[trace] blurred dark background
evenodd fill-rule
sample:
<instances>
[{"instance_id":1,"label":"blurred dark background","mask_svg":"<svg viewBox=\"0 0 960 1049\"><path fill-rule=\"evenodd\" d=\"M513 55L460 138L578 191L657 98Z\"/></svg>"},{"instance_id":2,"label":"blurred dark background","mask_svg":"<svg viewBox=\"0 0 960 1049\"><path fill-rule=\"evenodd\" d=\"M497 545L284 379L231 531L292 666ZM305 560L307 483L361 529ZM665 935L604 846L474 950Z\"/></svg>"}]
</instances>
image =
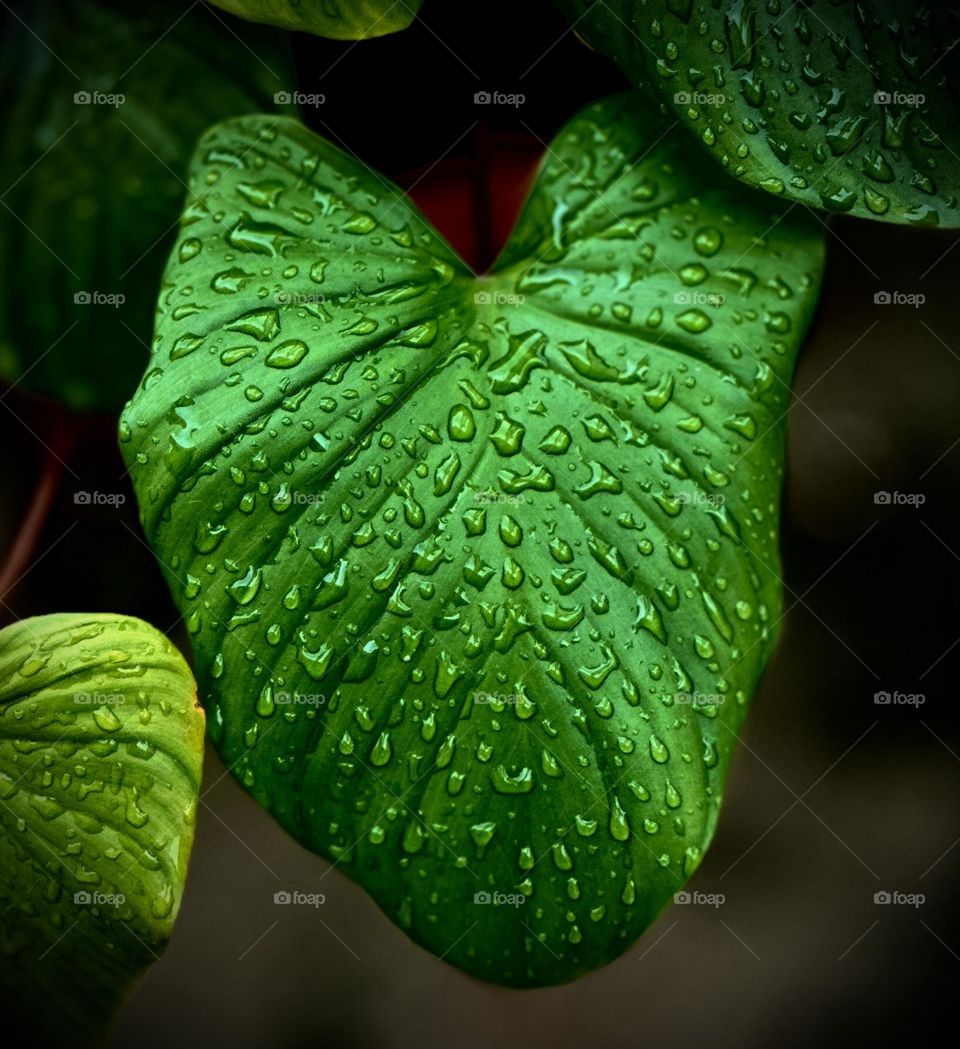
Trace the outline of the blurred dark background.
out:
<instances>
[{"instance_id":1,"label":"blurred dark background","mask_svg":"<svg viewBox=\"0 0 960 1049\"><path fill-rule=\"evenodd\" d=\"M196 848L176 934L162 962L151 970L116 1024L111 1045L167 1046L176 1039L215 1047L420 1046L685 1046L701 1039L716 1047L823 1043L925 1041L926 1025L950 1024L960 945L955 889L960 873L960 746L954 677L960 667L960 533L956 513L960 463L960 342L955 333L959 235L840 219L832 222L824 296L800 361L789 423L789 451L782 545L787 609L780 644L758 692L733 766L717 838L691 887L726 897L722 907L674 906L617 962L566 987L521 993L480 984L412 945L355 885L289 839L208 753ZM406 34L356 45L296 38L301 91L326 97L302 115L318 131L409 187L438 194L450 237L489 260L496 244L471 242L477 222L456 223L458 213L522 191L531 158L577 108L623 86L614 69L583 46L547 3L429 3ZM142 616L182 640L178 618L142 539L110 418L68 424L75 442L28 573L5 601L18 617L53 611L109 610ZM53 408L16 389L0 398L3 482L0 542L10 544L50 445L64 429ZM281 889L326 893L322 909L278 909L272 895ZM88 507L73 502L80 489L125 493L125 505ZM477 90L524 94L522 106L477 106ZM923 893L923 906L876 905L876 892ZM874 304L882 290L925 295L920 307ZM922 494L921 506L877 504L877 492ZM877 705L878 691L922 695L922 705Z\"/></svg>"}]
</instances>

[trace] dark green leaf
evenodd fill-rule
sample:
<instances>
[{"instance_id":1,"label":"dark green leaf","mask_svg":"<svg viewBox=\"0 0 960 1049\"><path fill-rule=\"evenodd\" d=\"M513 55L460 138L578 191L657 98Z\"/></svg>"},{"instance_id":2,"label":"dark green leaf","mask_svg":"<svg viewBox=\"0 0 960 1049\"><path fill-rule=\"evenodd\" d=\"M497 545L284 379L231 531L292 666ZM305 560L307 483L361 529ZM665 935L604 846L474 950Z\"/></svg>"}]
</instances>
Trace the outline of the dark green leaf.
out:
<instances>
[{"instance_id":1,"label":"dark green leaf","mask_svg":"<svg viewBox=\"0 0 960 1049\"><path fill-rule=\"evenodd\" d=\"M275 91L288 85L286 45L281 33L239 25L227 29L226 18L183 0L133 3L117 0L39 0L23 10L22 21L7 13L2 27L2 86L6 101L0 139L4 160L0 215L0 379L16 380L78 408L119 410L142 374L149 352L152 316L162 271L183 202L187 164L199 136L213 121L272 108Z\"/></svg>"},{"instance_id":2,"label":"dark green leaf","mask_svg":"<svg viewBox=\"0 0 960 1049\"><path fill-rule=\"evenodd\" d=\"M894 222L955 227L960 225L960 110L957 100L960 18L956 5L925 4L915 0L875 0L871 4L842 0L822 4L748 0L720 4L703 0L556 0L590 44L610 55L637 84L646 86L732 175L757 188L816 207Z\"/></svg>"},{"instance_id":3,"label":"dark green leaf","mask_svg":"<svg viewBox=\"0 0 960 1049\"><path fill-rule=\"evenodd\" d=\"M152 367L121 421L121 438L148 533L191 631L214 742L242 782L303 843L338 862L419 942L480 977L515 985L560 982L616 956L636 938L696 866L711 836L736 731L774 640L779 613L777 529L788 382L818 292L823 248L820 226L736 185L624 96L599 104L571 122L554 143L510 243L489 277L475 278L395 187L292 121L240 120L215 127L201 144L191 176L196 186L216 184L204 207L186 214L180 238L198 251L173 253L160 306ZM475 903L475 893L523 894L525 905Z\"/></svg>"},{"instance_id":4,"label":"dark green leaf","mask_svg":"<svg viewBox=\"0 0 960 1049\"><path fill-rule=\"evenodd\" d=\"M17 1017L33 1043L82 1044L104 1027L136 978L163 950L178 910L192 841L203 748L203 717L192 676L181 656L163 636L142 621L114 615L60 614L25 620L0 632L0 906L3 916L0 950L0 994L5 1022L15 1031Z\"/></svg>"},{"instance_id":5,"label":"dark green leaf","mask_svg":"<svg viewBox=\"0 0 960 1049\"><path fill-rule=\"evenodd\" d=\"M381 36L407 28L416 16L423 0L212 0L216 5L241 17L297 31L303 31L334 39L353 40Z\"/></svg>"}]
</instances>

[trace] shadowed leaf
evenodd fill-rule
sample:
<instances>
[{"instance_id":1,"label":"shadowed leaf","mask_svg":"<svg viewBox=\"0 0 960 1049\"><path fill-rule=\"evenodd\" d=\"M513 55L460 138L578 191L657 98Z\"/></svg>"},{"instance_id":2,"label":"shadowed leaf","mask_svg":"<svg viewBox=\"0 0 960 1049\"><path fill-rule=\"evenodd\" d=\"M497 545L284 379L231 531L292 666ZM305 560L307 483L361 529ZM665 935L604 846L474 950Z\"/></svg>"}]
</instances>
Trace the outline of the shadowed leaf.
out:
<instances>
[{"instance_id":1,"label":"shadowed leaf","mask_svg":"<svg viewBox=\"0 0 960 1049\"><path fill-rule=\"evenodd\" d=\"M186 191L186 167L200 134L216 120L272 109L275 92L290 85L287 49L281 33L239 25L228 30L225 17L185 0L38 0L23 7L19 18L1 9L0 88L7 101L0 136L5 168L0 187L0 243L0 377L56 398L75 408L119 411L141 375L149 354L153 306Z\"/></svg>"},{"instance_id":2,"label":"shadowed leaf","mask_svg":"<svg viewBox=\"0 0 960 1049\"><path fill-rule=\"evenodd\" d=\"M423 0L212 0L215 4L225 10L250 20L267 23L290 30L308 32L335 39L354 40L382 36L407 28L416 16Z\"/></svg>"},{"instance_id":3,"label":"shadowed leaf","mask_svg":"<svg viewBox=\"0 0 960 1049\"><path fill-rule=\"evenodd\" d=\"M587 41L612 58L638 84L646 87L728 172L753 187L819 208L892 222L955 227L960 225L960 114L956 92L960 11L955 6L886 0L864 3L847 0L822 4L748 0L719 4L696 0L556 0Z\"/></svg>"}]
</instances>

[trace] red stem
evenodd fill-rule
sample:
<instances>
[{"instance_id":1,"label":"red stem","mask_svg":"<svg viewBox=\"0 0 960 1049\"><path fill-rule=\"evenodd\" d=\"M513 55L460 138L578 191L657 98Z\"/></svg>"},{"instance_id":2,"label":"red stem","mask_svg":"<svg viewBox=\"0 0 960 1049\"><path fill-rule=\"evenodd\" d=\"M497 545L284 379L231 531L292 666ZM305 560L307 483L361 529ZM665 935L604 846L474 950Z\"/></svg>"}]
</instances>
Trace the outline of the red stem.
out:
<instances>
[{"instance_id":1,"label":"red stem","mask_svg":"<svg viewBox=\"0 0 960 1049\"><path fill-rule=\"evenodd\" d=\"M61 483L65 465L63 461L71 452L75 444L76 432L63 412L55 411L40 475L33 492L29 506L0 570L0 602L5 602L26 572L41 537ZM9 614L9 608L0 608Z\"/></svg>"}]
</instances>

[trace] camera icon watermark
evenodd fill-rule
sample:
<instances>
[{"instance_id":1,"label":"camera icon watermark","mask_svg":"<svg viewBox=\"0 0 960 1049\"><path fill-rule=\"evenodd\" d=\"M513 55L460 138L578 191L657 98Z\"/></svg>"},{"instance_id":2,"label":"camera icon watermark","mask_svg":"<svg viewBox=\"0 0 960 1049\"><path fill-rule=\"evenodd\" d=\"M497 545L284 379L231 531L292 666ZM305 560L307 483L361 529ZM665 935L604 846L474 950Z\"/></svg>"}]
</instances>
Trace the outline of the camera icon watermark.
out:
<instances>
[{"instance_id":1,"label":"camera icon watermark","mask_svg":"<svg viewBox=\"0 0 960 1049\"><path fill-rule=\"evenodd\" d=\"M277 305L322 305L325 301L325 295L318 293L306 293L277 291L274 296L274 303Z\"/></svg>"},{"instance_id":2,"label":"camera icon watermark","mask_svg":"<svg viewBox=\"0 0 960 1049\"><path fill-rule=\"evenodd\" d=\"M76 506L108 506L116 508L125 504L127 500L126 493L110 493L95 491L82 490L74 492L73 500Z\"/></svg>"},{"instance_id":3,"label":"camera icon watermark","mask_svg":"<svg viewBox=\"0 0 960 1049\"><path fill-rule=\"evenodd\" d=\"M110 894L93 891L82 890L73 894L73 904L81 906L109 906L118 907L123 905L127 899L123 893L114 893Z\"/></svg>"},{"instance_id":4,"label":"camera icon watermark","mask_svg":"<svg viewBox=\"0 0 960 1049\"><path fill-rule=\"evenodd\" d=\"M117 109L126 103L125 95L121 93L108 93L97 91L80 90L74 93L73 99L74 105L93 106L105 106Z\"/></svg>"},{"instance_id":5,"label":"camera icon watermark","mask_svg":"<svg viewBox=\"0 0 960 1049\"><path fill-rule=\"evenodd\" d=\"M722 507L726 501L725 494L716 492L696 491L665 492L664 496L680 504L697 505L704 505L716 508Z\"/></svg>"},{"instance_id":6,"label":"camera icon watermark","mask_svg":"<svg viewBox=\"0 0 960 1049\"><path fill-rule=\"evenodd\" d=\"M873 302L877 305L904 305L918 308L926 302L926 296L922 293L907 293L895 290L891 291L882 290L874 293Z\"/></svg>"},{"instance_id":7,"label":"camera icon watermark","mask_svg":"<svg viewBox=\"0 0 960 1049\"><path fill-rule=\"evenodd\" d=\"M879 891L874 894L873 899L874 905L893 906L909 906L917 909L925 903L926 899L925 893L905 893L898 891Z\"/></svg>"},{"instance_id":8,"label":"camera icon watermark","mask_svg":"<svg viewBox=\"0 0 960 1049\"><path fill-rule=\"evenodd\" d=\"M127 298L121 293L106 293L98 291L77 291L72 298L75 305L86 306L107 306L118 308L124 304Z\"/></svg>"},{"instance_id":9,"label":"camera icon watermark","mask_svg":"<svg viewBox=\"0 0 960 1049\"><path fill-rule=\"evenodd\" d=\"M724 304L726 297L721 293L701 292L690 290L675 292L673 301L675 305L698 306L710 306L716 308Z\"/></svg>"},{"instance_id":10,"label":"camera icon watermark","mask_svg":"<svg viewBox=\"0 0 960 1049\"><path fill-rule=\"evenodd\" d=\"M326 103L326 95L318 93L306 93L298 91L277 91L274 96L274 104L281 105L318 108Z\"/></svg>"},{"instance_id":11,"label":"camera icon watermark","mask_svg":"<svg viewBox=\"0 0 960 1049\"><path fill-rule=\"evenodd\" d=\"M489 306L518 306L523 304L526 300L524 294L514 293L505 293L498 291L479 291L474 294L474 301L475 305Z\"/></svg>"},{"instance_id":12,"label":"camera icon watermark","mask_svg":"<svg viewBox=\"0 0 960 1049\"><path fill-rule=\"evenodd\" d=\"M921 93L907 93L896 91L877 90L872 98L875 105L891 105L904 106L916 108L925 104L926 96Z\"/></svg>"},{"instance_id":13,"label":"camera icon watermark","mask_svg":"<svg viewBox=\"0 0 960 1049\"><path fill-rule=\"evenodd\" d=\"M325 694L318 694L294 692L278 691L273 696L275 704L282 706L304 706L317 708L323 705L327 702L327 698Z\"/></svg>"},{"instance_id":14,"label":"camera icon watermark","mask_svg":"<svg viewBox=\"0 0 960 1049\"><path fill-rule=\"evenodd\" d=\"M524 498L520 493L514 494L501 492L490 489L474 491L473 497L474 501L481 504L497 504L520 505L524 504Z\"/></svg>"},{"instance_id":15,"label":"camera icon watermark","mask_svg":"<svg viewBox=\"0 0 960 1049\"><path fill-rule=\"evenodd\" d=\"M526 102L526 95L519 93L506 93L499 91L479 91L474 94L474 103L478 105L505 106L511 106L517 109Z\"/></svg>"},{"instance_id":16,"label":"camera icon watermark","mask_svg":"<svg viewBox=\"0 0 960 1049\"><path fill-rule=\"evenodd\" d=\"M524 905L527 899L526 895L522 893L505 893L497 891L479 891L474 894L473 901L475 905L510 906L517 908Z\"/></svg>"},{"instance_id":17,"label":"camera icon watermark","mask_svg":"<svg viewBox=\"0 0 960 1049\"><path fill-rule=\"evenodd\" d=\"M73 702L78 705L85 706L122 706L125 702L125 698L124 694L118 693L112 693L88 692L82 690L74 693Z\"/></svg>"},{"instance_id":18,"label":"camera icon watermark","mask_svg":"<svg viewBox=\"0 0 960 1049\"><path fill-rule=\"evenodd\" d=\"M323 905L326 901L325 895L321 893L306 893L298 891L291 891L281 890L274 893L273 898L274 905L295 906L310 906L317 908Z\"/></svg>"},{"instance_id":19,"label":"camera icon watermark","mask_svg":"<svg viewBox=\"0 0 960 1049\"><path fill-rule=\"evenodd\" d=\"M926 494L914 492L886 491L875 491L873 498L874 504L880 506L907 506L920 507L926 503Z\"/></svg>"},{"instance_id":20,"label":"camera icon watermark","mask_svg":"<svg viewBox=\"0 0 960 1049\"><path fill-rule=\"evenodd\" d=\"M905 693L897 691L892 692L886 691L879 691L874 694L873 701L875 705L902 706L910 706L918 708L926 703L925 694L917 693Z\"/></svg>"},{"instance_id":21,"label":"camera icon watermark","mask_svg":"<svg viewBox=\"0 0 960 1049\"><path fill-rule=\"evenodd\" d=\"M521 700L521 694L517 693L491 693L483 691L473 692L473 701L478 704L484 705L488 704L509 706L510 705L517 705Z\"/></svg>"},{"instance_id":22,"label":"camera icon watermark","mask_svg":"<svg viewBox=\"0 0 960 1049\"><path fill-rule=\"evenodd\" d=\"M322 504L325 500L325 495L321 493L296 490L291 493L291 500L294 505L300 505L313 506Z\"/></svg>"},{"instance_id":23,"label":"camera icon watermark","mask_svg":"<svg viewBox=\"0 0 960 1049\"><path fill-rule=\"evenodd\" d=\"M719 893L706 893L698 891L683 890L674 894L673 900L676 905L684 905L710 906L716 909L725 904L726 900L725 894Z\"/></svg>"},{"instance_id":24,"label":"camera icon watermark","mask_svg":"<svg viewBox=\"0 0 960 1049\"><path fill-rule=\"evenodd\" d=\"M674 701L679 704L684 705L690 705L696 708L713 707L718 707L724 704L725 700L725 696L721 694L696 692L685 692L681 691L674 694Z\"/></svg>"},{"instance_id":25,"label":"camera icon watermark","mask_svg":"<svg viewBox=\"0 0 960 1049\"><path fill-rule=\"evenodd\" d=\"M708 93L697 91L682 91L674 93L673 100L675 104L689 106L721 106L725 104L727 100L725 95L721 93Z\"/></svg>"}]
</instances>

